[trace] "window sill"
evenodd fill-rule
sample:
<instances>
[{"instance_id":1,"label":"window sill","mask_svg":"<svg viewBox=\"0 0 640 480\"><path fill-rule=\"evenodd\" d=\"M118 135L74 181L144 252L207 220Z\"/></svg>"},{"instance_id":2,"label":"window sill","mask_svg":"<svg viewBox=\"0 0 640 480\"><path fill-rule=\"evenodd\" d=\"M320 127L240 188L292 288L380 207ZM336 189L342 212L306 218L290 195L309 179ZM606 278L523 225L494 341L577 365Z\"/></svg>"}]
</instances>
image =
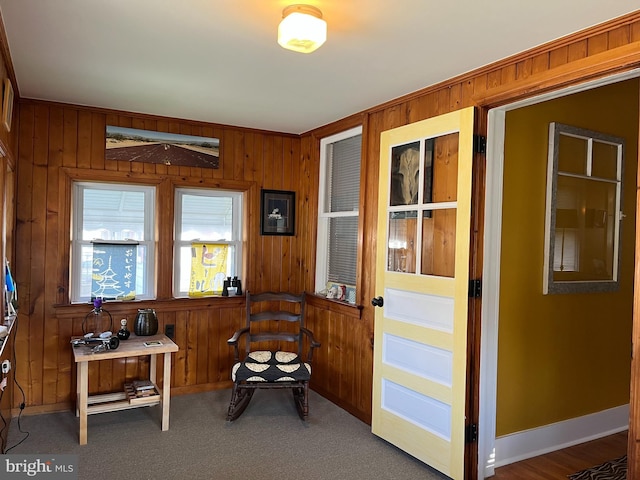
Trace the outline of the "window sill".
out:
<instances>
[{"instance_id":1,"label":"window sill","mask_svg":"<svg viewBox=\"0 0 640 480\"><path fill-rule=\"evenodd\" d=\"M351 304L346 302L333 299L329 299L323 296L313 293L307 293L307 304L317 308L331 311L331 312L359 319L361 318L362 314L363 306Z\"/></svg>"},{"instance_id":2,"label":"window sill","mask_svg":"<svg viewBox=\"0 0 640 480\"><path fill-rule=\"evenodd\" d=\"M162 312L183 311L191 309L216 308L231 308L244 307L245 303L245 295L229 296L230 297L217 296L193 298L178 298L150 300L116 301L110 302L106 301L103 306L114 318L131 314L132 309L152 308ZM61 318L69 318L76 317L80 314L86 314L93 308L92 303L69 304L63 304L55 305L56 317Z\"/></svg>"}]
</instances>

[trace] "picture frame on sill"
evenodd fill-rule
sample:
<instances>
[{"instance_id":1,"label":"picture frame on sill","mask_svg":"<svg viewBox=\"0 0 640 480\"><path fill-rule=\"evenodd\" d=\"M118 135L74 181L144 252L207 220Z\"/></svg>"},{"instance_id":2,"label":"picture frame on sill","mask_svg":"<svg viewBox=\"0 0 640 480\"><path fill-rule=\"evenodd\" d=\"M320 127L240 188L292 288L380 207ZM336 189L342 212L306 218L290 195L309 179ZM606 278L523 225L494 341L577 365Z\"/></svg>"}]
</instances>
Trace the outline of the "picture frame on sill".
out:
<instances>
[{"instance_id":1,"label":"picture frame on sill","mask_svg":"<svg viewBox=\"0 0 640 480\"><path fill-rule=\"evenodd\" d=\"M270 190L261 189L261 235L274 235L293 236L295 233L295 192L291 191Z\"/></svg>"},{"instance_id":2,"label":"picture frame on sill","mask_svg":"<svg viewBox=\"0 0 640 480\"><path fill-rule=\"evenodd\" d=\"M7 131L11 130L12 117L13 113L14 93L13 88L11 82L9 78L5 78L3 84L3 91L2 114L2 121Z\"/></svg>"}]
</instances>

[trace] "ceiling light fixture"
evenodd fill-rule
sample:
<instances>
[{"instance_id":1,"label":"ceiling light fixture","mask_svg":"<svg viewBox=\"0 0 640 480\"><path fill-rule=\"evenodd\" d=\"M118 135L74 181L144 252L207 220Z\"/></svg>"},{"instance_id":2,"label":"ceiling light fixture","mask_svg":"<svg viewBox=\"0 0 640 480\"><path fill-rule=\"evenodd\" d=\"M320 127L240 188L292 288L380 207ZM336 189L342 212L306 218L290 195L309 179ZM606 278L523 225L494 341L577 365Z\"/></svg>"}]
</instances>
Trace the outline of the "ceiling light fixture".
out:
<instances>
[{"instance_id":1,"label":"ceiling light fixture","mask_svg":"<svg viewBox=\"0 0 640 480\"><path fill-rule=\"evenodd\" d=\"M326 41L327 31L327 24L322 18L322 13L318 8L308 5L297 4L286 7L283 11L283 19L280 23L278 29L278 42L283 48L303 53L311 53L321 46Z\"/></svg>"}]
</instances>

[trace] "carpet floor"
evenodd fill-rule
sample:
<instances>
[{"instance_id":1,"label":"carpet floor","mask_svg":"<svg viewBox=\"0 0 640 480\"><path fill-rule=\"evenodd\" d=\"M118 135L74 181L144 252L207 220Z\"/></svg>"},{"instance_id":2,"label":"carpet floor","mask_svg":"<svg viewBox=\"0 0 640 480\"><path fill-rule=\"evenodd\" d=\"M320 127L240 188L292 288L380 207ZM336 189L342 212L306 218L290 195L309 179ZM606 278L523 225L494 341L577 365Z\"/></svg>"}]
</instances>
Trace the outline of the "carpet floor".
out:
<instances>
[{"instance_id":1,"label":"carpet floor","mask_svg":"<svg viewBox=\"0 0 640 480\"><path fill-rule=\"evenodd\" d=\"M604 463L600 465L586 469L568 476L569 480L626 480L627 474L627 457L626 456L610 461Z\"/></svg>"},{"instance_id":2,"label":"carpet floor","mask_svg":"<svg viewBox=\"0 0 640 480\"><path fill-rule=\"evenodd\" d=\"M310 420L305 424L297 415L291 393L286 390L258 390L244 414L236 422L226 423L226 412L230 396L229 389L174 397L171 401L170 429L164 433L160 429L160 410L157 406L88 416L88 445L78 446L78 421L73 412L67 412L21 417L20 429L29 433L28 438L7 453L12 454L78 454L78 479L97 480L152 479L175 480L189 479L215 480L295 478L305 480L341 479L394 480L407 479L440 480L446 477L372 434L369 426L314 392L310 392ZM11 447L24 438L14 417L10 425L7 447Z\"/></svg>"}]
</instances>

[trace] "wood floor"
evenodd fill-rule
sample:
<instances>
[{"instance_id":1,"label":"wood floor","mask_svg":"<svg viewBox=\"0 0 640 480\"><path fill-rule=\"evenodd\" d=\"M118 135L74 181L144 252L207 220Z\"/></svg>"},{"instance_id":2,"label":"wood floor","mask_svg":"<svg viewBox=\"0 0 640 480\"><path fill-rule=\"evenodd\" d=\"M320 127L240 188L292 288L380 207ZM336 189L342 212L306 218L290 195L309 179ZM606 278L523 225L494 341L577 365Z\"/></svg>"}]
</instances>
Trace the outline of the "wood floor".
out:
<instances>
[{"instance_id":1,"label":"wood floor","mask_svg":"<svg viewBox=\"0 0 640 480\"><path fill-rule=\"evenodd\" d=\"M627 453L627 430L607 437L553 452L495 469L495 475L491 480L546 480L567 479L567 475L571 474L583 469L588 468L619 457Z\"/></svg>"}]
</instances>

